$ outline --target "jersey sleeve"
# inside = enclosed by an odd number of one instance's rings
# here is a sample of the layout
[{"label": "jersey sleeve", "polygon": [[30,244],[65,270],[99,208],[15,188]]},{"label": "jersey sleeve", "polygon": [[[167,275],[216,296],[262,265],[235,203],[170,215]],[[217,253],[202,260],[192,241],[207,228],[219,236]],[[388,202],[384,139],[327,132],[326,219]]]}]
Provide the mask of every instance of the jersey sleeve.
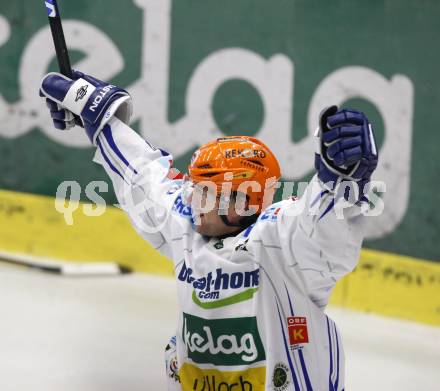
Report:
[{"label": "jersey sleeve", "polygon": [[348,205],[343,198],[337,200],[334,195],[322,187],[318,179],[315,176],[308,186],[303,197],[299,200],[289,202],[283,207],[278,220],[277,229],[283,250],[292,269],[302,274],[309,296],[315,304],[321,308],[326,306],[333,288],[338,280],[353,270],[358,261],[363,238],[364,226],[364,217],[360,205]]},{"label": "jersey sleeve", "polygon": [[163,254],[172,258],[170,242],[174,231],[179,230],[179,223],[171,213],[174,201],[183,181],[172,178],[172,156],[150,144],[129,127],[114,117],[103,129],[97,137],[97,150],[93,161],[104,167],[112,182],[116,196],[121,207],[127,214],[137,232]]}]

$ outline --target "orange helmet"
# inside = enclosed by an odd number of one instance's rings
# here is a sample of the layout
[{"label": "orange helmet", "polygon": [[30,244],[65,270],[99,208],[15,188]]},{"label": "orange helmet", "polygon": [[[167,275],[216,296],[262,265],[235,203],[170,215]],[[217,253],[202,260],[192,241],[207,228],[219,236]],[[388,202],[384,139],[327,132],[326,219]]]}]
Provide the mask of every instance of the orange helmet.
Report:
[{"label": "orange helmet", "polygon": [[[202,146],[194,152],[188,169],[189,177],[194,184],[203,181],[213,181],[220,193],[223,183],[232,183],[232,191],[237,191],[243,182],[258,183],[258,189],[253,188],[247,193],[250,206],[258,207],[255,213],[260,213],[266,206],[272,202],[274,190],[274,186],[280,177],[280,168],[277,159],[268,147],[258,139],[246,136],[230,136],[217,139]],[[269,191],[264,198],[265,192]]]}]

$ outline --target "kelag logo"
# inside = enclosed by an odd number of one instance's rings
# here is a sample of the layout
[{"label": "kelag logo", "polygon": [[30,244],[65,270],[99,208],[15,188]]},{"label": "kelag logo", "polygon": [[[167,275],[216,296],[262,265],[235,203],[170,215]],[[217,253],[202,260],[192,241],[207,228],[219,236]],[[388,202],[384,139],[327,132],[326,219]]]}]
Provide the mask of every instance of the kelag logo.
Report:
[{"label": "kelag logo", "polygon": [[[217,268],[214,273],[210,272],[205,276],[198,278],[193,277],[193,270],[187,267],[185,261],[178,275],[178,280],[192,285],[194,289],[192,296],[193,301],[200,307],[206,309],[218,308],[234,304],[251,299],[258,290],[259,280],[259,269],[248,271],[239,271],[231,273],[224,272],[222,268]],[[230,291],[239,290],[241,292],[226,296],[222,295],[222,291]],[[244,290],[241,288],[249,288]]]},{"label": "kelag logo", "polygon": [[195,363],[220,365],[224,366],[245,365],[260,361],[265,360],[265,353],[258,330],[256,318],[252,317],[217,319],[214,320],[201,318],[184,313],[182,337],[187,350],[188,357]]}]

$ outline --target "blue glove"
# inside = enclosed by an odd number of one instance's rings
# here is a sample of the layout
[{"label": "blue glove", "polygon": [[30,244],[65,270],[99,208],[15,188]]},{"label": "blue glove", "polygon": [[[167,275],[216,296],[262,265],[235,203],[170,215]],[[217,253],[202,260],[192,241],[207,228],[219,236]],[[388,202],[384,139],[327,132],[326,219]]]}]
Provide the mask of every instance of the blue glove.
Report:
[{"label": "blue glove", "polygon": [[320,115],[320,125],[317,131],[316,135],[319,139],[319,151],[315,156],[315,169],[317,170],[319,179],[333,190],[335,186],[344,180],[353,181],[357,182],[361,196],[363,193],[364,185],[369,182],[373,171],[377,168],[378,158],[377,148],[372,128],[367,118],[362,112],[352,109],[344,109],[338,110],[337,106],[332,106],[323,110]]},{"label": "blue glove", "polygon": [[130,95],[125,90],[82,73],[75,71],[73,74],[73,80],[59,73],[49,73],[43,78],[40,90],[40,96],[45,97],[56,129],[68,129],[74,126],[75,122],[73,114],[79,116],[90,140],[95,144],[97,136],[106,123],[113,117],[119,118],[123,123],[128,123],[132,112],[132,104]]}]

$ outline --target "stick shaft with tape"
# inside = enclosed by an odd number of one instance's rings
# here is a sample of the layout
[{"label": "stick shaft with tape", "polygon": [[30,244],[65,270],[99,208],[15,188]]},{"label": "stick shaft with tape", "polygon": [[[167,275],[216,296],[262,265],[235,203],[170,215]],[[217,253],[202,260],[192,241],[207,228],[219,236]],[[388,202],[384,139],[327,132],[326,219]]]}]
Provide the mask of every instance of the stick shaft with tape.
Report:
[{"label": "stick shaft with tape", "polygon": [[60,72],[67,77],[72,78],[72,71],[68,51],[66,44],[60,15],[58,5],[56,0],[45,0],[46,10],[47,8],[49,22],[53,39]]},{"label": "stick shaft with tape", "polygon": [[[56,0],[45,0],[45,4],[48,15],[49,23],[55,48],[57,60],[58,62],[60,73],[70,78],[73,78],[73,74],[70,62],[70,60],[62,26],[61,18],[58,5]],[[74,115],[75,124],[79,126],[83,127],[83,124],[79,116]]]}]

